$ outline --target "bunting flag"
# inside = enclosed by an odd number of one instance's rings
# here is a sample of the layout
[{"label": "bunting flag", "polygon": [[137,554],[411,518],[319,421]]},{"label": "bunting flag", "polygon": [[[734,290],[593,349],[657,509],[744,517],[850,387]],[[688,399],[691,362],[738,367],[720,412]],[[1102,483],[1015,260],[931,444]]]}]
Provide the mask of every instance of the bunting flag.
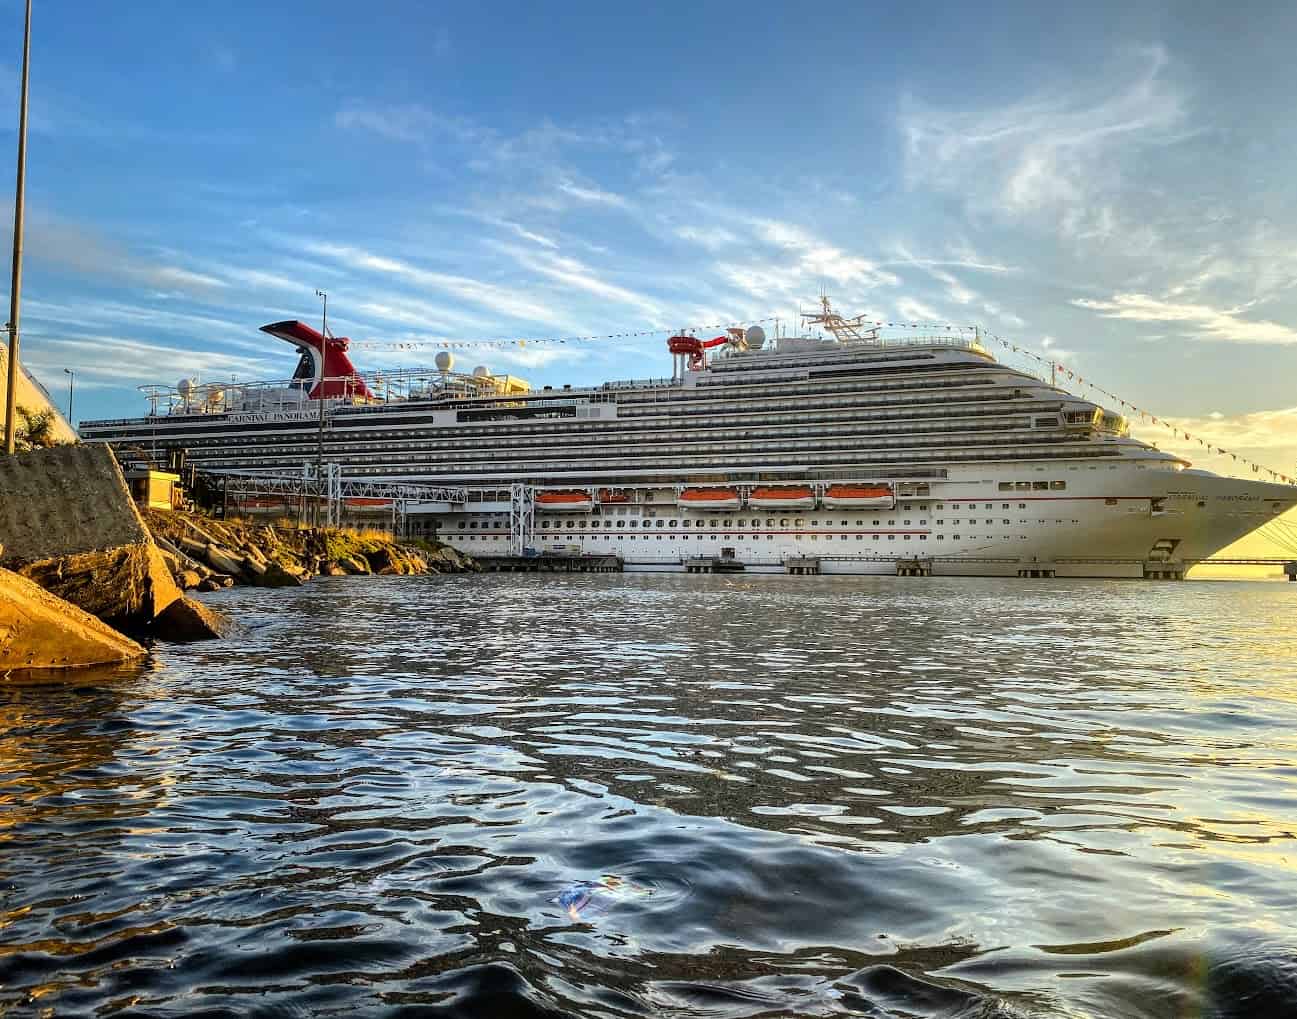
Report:
[{"label": "bunting flag", "polygon": [[1173,437],[1178,440],[1182,434],[1185,441],[1196,442],[1210,452],[1230,456],[1233,462],[1246,464],[1251,467],[1253,473],[1265,472],[1270,478],[1288,484],[1297,484],[1297,479],[1265,467],[1237,454],[1213,445],[1204,439],[1199,438],[1169,422],[1150,413],[1085,379],[1059,363],[1004,339],[992,333],[982,333],[984,337],[1016,353],[1020,353],[1049,368],[1052,374],[1061,371],[1070,380],[1091,389],[1124,408],[1139,414],[1141,421],[1146,419],[1152,423],[1169,429]]}]

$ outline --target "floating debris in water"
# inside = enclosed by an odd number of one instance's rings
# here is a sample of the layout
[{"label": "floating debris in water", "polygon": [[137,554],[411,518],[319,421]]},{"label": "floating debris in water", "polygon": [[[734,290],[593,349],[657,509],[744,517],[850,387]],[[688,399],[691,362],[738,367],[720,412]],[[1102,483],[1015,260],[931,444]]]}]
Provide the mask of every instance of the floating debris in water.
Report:
[{"label": "floating debris in water", "polygon": [[560,905],[574,921],[580,920],[583,912],[597,915],[618,902],[634,898],[652,896],[654,889],[615,875],[603,875],[596,881],[578,881],[564,889],[553,901]]}]

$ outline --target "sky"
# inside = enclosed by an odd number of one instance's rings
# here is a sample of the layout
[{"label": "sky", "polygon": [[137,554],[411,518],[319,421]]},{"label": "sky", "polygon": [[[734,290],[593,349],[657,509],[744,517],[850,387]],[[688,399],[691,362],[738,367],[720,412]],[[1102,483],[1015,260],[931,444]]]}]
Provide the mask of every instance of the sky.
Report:
[{"label": "sky", "polygon": [[[76,418],[136,415],[145,410],[140,383],[287,377],[296,360],[291,348],[256,331],[283,317],[319,321],[318,288],[328,292],[331,328],[358,341],[519,339],[670,329],[779,316],[788,324],[824,290],[841,311],[885,320],[975,324],[1041,354],[1190,432],[1288,474],[1297,472],[1297,127],[1290,109],[1297,87],[1297,6],[1288,3],[1023,5],[701,4],[290,3],[36,3],[33,24],[23,349],[26,363],[57,395],[76,371]],[[668,375],[671,366],[662,335],[633,340],[518,346],[457,355],[549,385]],[[13,165],[22,21],[20,2],[0,0],[0,163]],[[1226,474],[1246,469],[1137,419],[1138,435]],[[361,368],[428,363],[434,351],[359,350]]]}]

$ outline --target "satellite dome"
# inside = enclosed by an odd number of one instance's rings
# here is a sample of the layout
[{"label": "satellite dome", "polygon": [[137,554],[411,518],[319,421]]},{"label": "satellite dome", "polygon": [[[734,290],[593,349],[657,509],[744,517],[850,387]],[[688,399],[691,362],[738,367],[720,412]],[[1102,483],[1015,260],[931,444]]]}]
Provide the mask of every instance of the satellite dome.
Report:
[{"label": "satellite dome", "polygon": [[448,373],[452,370],[454,363],[454,357],[449,351],[442,351],[437,353],[434,360],[435,365],[438,370],[443,373]]},{"label": "satellite dome", "polygon": [[754,325],[747,328],[745,335],[746,341],[750,349],[759,349],[764,345],[766,338],[766,334],[763,328],[758,325]]},{"label": "satellite dome", "polygon": [[194,392],[197,385],[197,379],[188,377],[179,380],[176,386],[177,391],[182,398],[188,399]]},{"label": "satellite dome", "polygon": [[479,365],[472,370],[472,375],[477,378],[485,378],[490,377],[490,372],[486,365]]}]

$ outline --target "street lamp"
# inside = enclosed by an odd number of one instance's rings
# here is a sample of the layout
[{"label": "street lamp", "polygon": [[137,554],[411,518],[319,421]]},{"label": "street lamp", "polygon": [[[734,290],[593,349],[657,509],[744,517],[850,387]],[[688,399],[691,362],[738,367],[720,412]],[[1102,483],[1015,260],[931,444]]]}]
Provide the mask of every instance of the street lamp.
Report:
[{"label": "street lamp", "polygon": [[73,392],[75,375],[75,371],[64,367],[63,371],[69,376],[69,390],[67,418],[69,425],[75,429],[75,425],[73,425]]},{"label": "street lamp", "polygon": [[4,423],[6,453],[14,454],[16,446],[16,393],[19,369],[19,324],[22,266],[28,96],[31,8],[31,0],[27,0],[25,20],[21,80],[13,241],[12,272],[11,278],[7,378]]},{"label": "street lamp", "polygon": [[321,340],[319,356],[319,388],[317,394],[319,411],[317,441],[316,473],[317,487],[314,516],[316,525],[320,525],[320,511],[324,485],[323,472],[325,413],[325,368],[327,349],[327,293],[317,288],[314,293],[322,300],[322,319]]}]

